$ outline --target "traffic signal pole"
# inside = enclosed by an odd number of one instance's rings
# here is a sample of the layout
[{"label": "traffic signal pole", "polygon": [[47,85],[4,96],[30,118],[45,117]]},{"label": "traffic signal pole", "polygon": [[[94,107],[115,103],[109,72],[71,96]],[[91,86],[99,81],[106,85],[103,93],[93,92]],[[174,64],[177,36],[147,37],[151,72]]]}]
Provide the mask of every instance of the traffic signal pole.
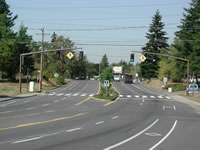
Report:
[{"label": "traffic signal pole", "polygon": [[[41,54],[42,55],[44,53],[53,52],[62,51],[60,52],[64,51],[68,51],[81,49],[83,48],[65,48],[61,49],[56,49],[43,51],[43,50],[35,52],[25,53],[20,54],[20,58],[19,71],[19,92],[22,93],[22,80],[21,82],[22,78],[22,61],[25,55],[26,56],[36,54]],[[41,84],[42,86],[42,81]]]},{"label": "traffic signal pole", "polygon": [[131,52],[137,53],[148,54],[153,55],[162,56],[175,59],[177,60],[181,60],[187,62],[187,84],[186,95],[189,96],[189,66],[190,64],[189,59],[187,59],[179,57],[169,55],[157,53],[147,52],[143,51],[141,52],[137,51],[133,51]]}]

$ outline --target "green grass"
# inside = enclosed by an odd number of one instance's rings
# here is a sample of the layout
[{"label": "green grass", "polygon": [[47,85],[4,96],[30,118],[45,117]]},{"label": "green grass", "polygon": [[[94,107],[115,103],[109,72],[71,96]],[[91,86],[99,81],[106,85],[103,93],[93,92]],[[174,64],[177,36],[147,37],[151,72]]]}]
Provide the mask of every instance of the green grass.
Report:
[{"label": "green grass", "polygon": [[165,86],[165,89],[172,88],[173,91],[179,91],[186,90],[186,85],[180,84],[167,84],[169,85]]}]

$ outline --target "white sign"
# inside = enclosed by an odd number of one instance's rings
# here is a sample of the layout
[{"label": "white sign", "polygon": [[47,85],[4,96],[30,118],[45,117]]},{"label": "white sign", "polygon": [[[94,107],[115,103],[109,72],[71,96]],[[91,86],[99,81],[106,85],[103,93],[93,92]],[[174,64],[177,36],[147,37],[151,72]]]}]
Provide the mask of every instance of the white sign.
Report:
[{"label": "white sign", "polygon": [[135,76],[138,77],[138,73],[136,73]]},{"label": "white sign", "polygon": [[164,83],[167,83],[168,82],[168,78],[166,77],[164,77],[163,80]]},{"label": "white sign", "polygon": [[34,92],[34,82],[32,81],[30,81],[29,88],[29,92]]},{"label": "white sign", "polygon": [[55,78],[58,78],[59,76],[58,72],[57,74],[56,72],[54,75]]},{"label": "white sign", "polygon": [[109,80],[104,80],[104,85],[105,87],[109,87]]},{"label": "white sign", "polygon": [[114,66],[113,69],[113,73],[120,73],[121,75],[122,71],[122,67],[120,66]]}]

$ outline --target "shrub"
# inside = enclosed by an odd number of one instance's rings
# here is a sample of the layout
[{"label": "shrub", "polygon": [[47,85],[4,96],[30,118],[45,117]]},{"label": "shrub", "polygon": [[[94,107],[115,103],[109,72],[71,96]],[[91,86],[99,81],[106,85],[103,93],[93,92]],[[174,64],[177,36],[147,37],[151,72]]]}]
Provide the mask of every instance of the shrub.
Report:
[{"label": "shrub", "polygon": [[165,89],[172,88],[173,91],[181,91],[186,89],[186,85],[180,84],[167,84],[169,85],[165,86]]}]

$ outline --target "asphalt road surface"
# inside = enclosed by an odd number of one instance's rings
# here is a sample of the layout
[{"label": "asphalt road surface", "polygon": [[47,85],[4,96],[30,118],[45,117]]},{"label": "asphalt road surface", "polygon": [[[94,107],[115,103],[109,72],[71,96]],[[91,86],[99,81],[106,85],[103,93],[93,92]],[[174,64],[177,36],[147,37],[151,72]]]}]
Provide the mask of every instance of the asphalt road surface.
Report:
[{"label": "asphalt road surface", "polygon": [[0,103],[0,150],[112,150],[200,150],[199,138],[200,140],[200,116],[188,105],[175,101],[171,97],[158,93],[139,84],[125,84],[121,82],[114,83],[114,87],[119,91],[119,98],[114,101],[107,101],[95,99],[91,97],[98,92],[99,86],[98,81],[80,80],[73,80],[66,85],[42,95],[29,98],[17,99]]}]

